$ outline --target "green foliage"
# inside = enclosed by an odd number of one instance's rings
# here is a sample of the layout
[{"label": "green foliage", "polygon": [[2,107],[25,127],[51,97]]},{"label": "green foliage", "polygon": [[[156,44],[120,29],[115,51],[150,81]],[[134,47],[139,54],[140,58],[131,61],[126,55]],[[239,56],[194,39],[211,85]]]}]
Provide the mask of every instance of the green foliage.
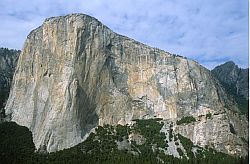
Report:
[{"label": "green foliage", "polygon": [[0,124],[0,163],[20,163],[23,161],[30,160],[32,155],[35,150],[35,147],[32,140],[32,135],[31,133],[26,127],[20,126],[13,122],[5,122]]},{"label": "green foliage", "polygon": [[124,136],[127,140],[128,139],[128,135],[130,130],[127,126],[117,125],[116,130],[117,136],[119,141],[121,142],[123,139]]},{"label": "green foliage", "polygon": [[0,48],[0,56],[14,55],[18,54],[22,51],[18,50],[5,48],[4,48]]},{"label": "green foliage", "polygon": [[[196,164],[200,163],[205,164],[224,164],[248,163],[248,158],[237,158],[221,153],[216,152],[211,149],[203,149],[193,145],[193,143],[188,139],[178,134],[176,137],[173,133],[174,138],[178,138],[182,144],[189,158],[186,158],[184,152],[179,148],[177,148],[178,153],[183,157],[181,160],[170,155],[166,155],[162,149],[166,149],[165,134],[160,132],[163,125],[158,119],[151,119],[147,120],[136,120],[136,123],[132,126],[123,126],[119,125],[115,126],[107,125],[97,127],[95,133],[91,133],[85,141],[71,148],[48,154],[42,154],[34,153],[35,148],[32,139],[31,132],[29,132],[27,128],[19,126],[14,123],[6,123],[0,124],[0,163],[18,163],[61,164],[75,163],[94,164],[129,164],[127,163],[141,164],[174,163],[187,164],[192,163]],[[141,135],[147,140],[143,145],[137,145],[135,141],[131,141],[131,150],[118,150],[117,143],[120,140],[129,142],[127,139],[129,134],[135,134],[137,133]],[[193,146],[199,149],[195,155],[192,151]],[[129,151],[137,152],[138,155],[134,155]]]},{"label": "green foliage", "polygon": [[194,155],[192,151],[193,146],[194,148],[193,142],[189,139],[179,134],[177,134],[178,137],[180,141],[187,153],[188,158],[189,157],[192,157],[193,159]]},{"label": "green foliage", "polygon": [[196,121],[196,119],[192,116],[185,116],[187,117],[182,117],[181,119],[176,121],[177,125],[180,125],[185,123],[188,124]]},{"label": "green foliage", "polygon": [[[150,119],[146,120],[136,120],[136,122],[133,126],[132,129],[132,133],[138,133],[143,136],[146,140],[146,142],[145,143],[141,145],[136,145],[135,143],[131,144],[134,146],[132,147],[137,147],[137,150],[141,159],[143,159],[146,157],[145,156],[149,158],[150,159],[152,163],[158,163],[159,161],[159,159],[157,157],[161,158],[159,156],[161,149],[167,149],[168,145],[166,141],[165,142],[166,137],[165,133],[159,131],[162,129],[162,128],[164,124],[159,122],[161,119]],[[175,158],[171,156],[170,155],[167,159],[171,158],[172,161]],[[154,151],[153,149],[154,146]]]},{"label": "green foliage", "polygon": [[213,114],[210,113],[206,114],[206,119],[211,119],[212,115]]},{"label": "green foliage", "polygon": [[178,146],[177,151],[181,157],[182,156],[184,155],[184,154],[180,148]]},{"label": "green foliage", "polygon": [[4,105],[8,98],[9,92],[10,91],[5,88],[0,88],[1,89],[0,96],[0,109],[3,109],[4,107]]},{"label": "green foliage", "polygon": [[174,136],[173,135],[173,124],[171,122],[169,132],[169,141],[171,142]]},{"label": "green foliage", "polygon": [[144,137],[145,137],[146,141],[145,145],[149,145],[156,144],[156,146],[164,148],[166,145],[165,138],[166,138],[165,134],[160,132],[161,128],[163,127],[163,123],[156,122],[160,119],[150,119],[146,120],[136,120],[136,122],[133,127],[134,131],[140,134]]},{"label": "green foliage", "polygon": [[[0,86],[0,124],[2,121],[2,119],[6,117],[4,108],[9,95],[9,89],[11,88],[5,88]],[[1,82],[1,74],[0,76],[0,84]]]}]

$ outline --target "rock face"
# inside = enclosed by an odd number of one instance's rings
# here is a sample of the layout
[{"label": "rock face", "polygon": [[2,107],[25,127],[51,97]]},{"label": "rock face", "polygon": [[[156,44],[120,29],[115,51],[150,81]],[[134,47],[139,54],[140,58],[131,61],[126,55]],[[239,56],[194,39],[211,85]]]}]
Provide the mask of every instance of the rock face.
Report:
[{"label": "rock face", "polygon": [[212,70],[212,74],[219,80],[222,86],[230,97],[236,102],[239,109],[240,109],[241,113],[246,113],[248,116],[249,110],[249,101],[248,103],[249,97],[249,69],[242,69],[237,66],[234,62],[230,61],[231,62],[226,62],[226,63],[216,67]]},{"label": "rock face", "polygon": [[4,111],[3,109],[7,100],[12,81],[13,76],[17,62],[18,57],[20,53],[20,51],[14,50],[10,50],[6,48],[0,48],[0,122],[2,122],[3,121]]},{"label": "rock face", "polygon": [[213,75],[223,84],[225,84],[233,88],[235,88],[235,94],[240,95],[241,95],[246,99],[248,100],[249,98],[249,70],[248,68],[246,69],[239,68],[234,62],[230,61],[216,67],[212,70]]},{"label": "rock face", "polygon": [[[110,124],[128,124],[134,119],[143,119],[157,117],[174,122],[182,117],[191,115],[196,118],[197,122],[185,125],[175,125],[174,130],[181,133],[199,145],[213,145],[218,150],[232,154],[239,153],[246,154],[246,149],[239,137],[248,138],[248,121],[238,115],[234,117],[231,111],[238,111],[237,107],[227,99],[226,95],[208,70],[194,61],[151,47],[115,33],[95,19],[89,16],[81,14],[75,14],[62,17],[49,18],[39,27],[29,34],[19,59],[14,81],[6,107],[6,112],[11,120],[27,127],[32,131],[35,145],[38,150],[44,150],[51,152],[70,147],[81,142],[91,129],[99,125]],[[206,120],[205,115],[209,113],[213,114],[211,120]],[[236,134],[230,133],[230,124],[235,128]]]}]

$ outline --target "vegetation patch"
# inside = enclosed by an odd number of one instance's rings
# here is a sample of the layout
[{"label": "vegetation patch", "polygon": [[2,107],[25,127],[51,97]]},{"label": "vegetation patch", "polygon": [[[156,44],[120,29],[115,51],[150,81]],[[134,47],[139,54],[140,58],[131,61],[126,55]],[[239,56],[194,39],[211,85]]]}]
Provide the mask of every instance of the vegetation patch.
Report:
[{"label": "vegetation patch", "polygon": [[171,142],[173,138],[173,124],[171,122],[169,132],[169,141]]},{"label": "vegetation patch", "polygon": [[179,148],[177,148],[177,151],[181,157],[182,156],[184,155],[183,151]]},{"label": "vegetation patch", "polygon": [[192,116],[185,116],[187,117],[182,117],[181,119],[176,121],[177,125],[186,124],[193,123],[191,122],[196,122],[196,119]]},{"label": "vegetation patch", "polygon": [[[180,148],[177,148],[178,153],[183,157],[182,159],[176,158],[174,156],[165,154],[163,150],[167,150],[166,135],[160,131],[163,126],[159,119],[150,119],[148,120],[134,120],[137,122],[131,126],[124,125],[126,126],[119,125],[115,126],[107,125],[103,126],[98,126],[95,133],[91,133],[85,141],[71,148],[48,154],[42,154],[34,153],[35,148],[32,139],[31,131],[30,133],[27,128],[19,126],[15,123],[7,122],[0,125],[0,163],[38,163],[45,164],[43,163],[56,164],[80,163],[89,164],[129,164],[127,163],[144,164],[158,163],[185,164],[192,163],[196,164],[200,163],[204,164],[209,163],[227,164],[242,163],[247,163],[248,158],[237,158],[221,153],[216,152],[211,149],[206,149],[198,148],[201,150],[195,154],[191,151],[194,146],[190,140],[178,134],[179,135],[171,134],[176,138],[178,138],[186,151],[188,156],[188,159]],[[134,134],[139,134],[139,136],[143,136],[146,141],[143,144],[137,145],[135,141],[129,139],[129,137]],[[131,140],[130,149],[118,150],[117,142],[123,141],[125,140],[128,144]]]},{"label": "vegetation patch", "polygon": [[30,131],[26,127],[20,126],[13,122],[5,122],[0,124],[0,163],[21,163],[27,160],[27,161],[30,160],[32,155],[35,150],[35,147],[32,139],[32,135]]},{"label": "vegetation patch", "polygon": [[206,114],[206,119],[211,119],[212,115],[213,114],[210,113]]},{"label": "vegetation patch", "polygon": [[144,146],[147,145],[153,146],[151,145],[156,145],[156,147],[159,147],[164,148],[167,146],[165,141],[166,135],[162,132],[160,132],[160,131],[164,124],[163,122],[161,123],[157,122],[161,120],[157,119],[149,119],[147,120],[136,120],[136,123],[134,124],[132,128],[132,133],[133,131],[140,134],[145,137],[146,141],[144,145]]}]

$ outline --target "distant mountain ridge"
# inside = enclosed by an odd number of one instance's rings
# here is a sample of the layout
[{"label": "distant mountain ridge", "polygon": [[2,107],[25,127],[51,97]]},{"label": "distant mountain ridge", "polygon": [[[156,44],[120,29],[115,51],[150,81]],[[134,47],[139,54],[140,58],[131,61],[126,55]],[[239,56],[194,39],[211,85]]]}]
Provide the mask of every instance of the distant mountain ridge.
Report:
[{"label": "distant mountain ridge", "polygon": [[18,57],[21,51],[19,50],[10,49],[6,48],[0,48],[0,114],[0,123],[4,114],[4,113],[3,109],[5,105],[5,103],[8,97],[11,85],[13,76],[14,74],[17,63]]},{"label": "distant mountain ridge", "polygon": [[216,67],[211,71],[214,76],[218,79],[225,89],[228,94],[234,98],[238,105],[241,111],[245,112],[248,111],[249,87],[249,68],[244,69],[240,68],[233,61],[229,61],[225,63]]}]

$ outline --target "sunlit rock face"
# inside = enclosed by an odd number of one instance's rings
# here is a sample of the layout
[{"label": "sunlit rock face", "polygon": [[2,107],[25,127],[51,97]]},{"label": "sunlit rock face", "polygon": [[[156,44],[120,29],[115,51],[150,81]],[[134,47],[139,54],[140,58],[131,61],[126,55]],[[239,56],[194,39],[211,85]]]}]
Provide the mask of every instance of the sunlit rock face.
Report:
[{"label": "sunlit rock face", "polygon": [[[107,124],[128,124],[134,119],[142,119],[158,117],[173,121],[188,115],[192,115],[197,118],[208,113],[222,113],[230,109],[225,108],[225,104],[234,110],[238,110],[228,99],[209,71],[196,62],[143,44],[115,33],[94,18],[81,14],[74,14],[61,17],[49,18],[39,27],[29,34],[19,59],[14,81],[6,107],[6,112],[11,120],[27,127],[32,131],[37,150],[52,152],[73,146],[83,141],[85,136],[96,126]],[[210,126],[211,122],[204,122],[196,125],[176,126],[176,130],[184,134],[198,144],[204,145],[200,140],[206,143],[210,141],[216,144],[211,135],[219,135],[220,130],[215,131],[211,134],[195,130]],[[213,118],[220,126],[220,120],[226,119],[225,135],[229,134],[229,118]],[[243,135],[243,131],[248,131],[240,126],[241,136],[246,138],[248,133]],[[221,150],[228,153],[225,145]],[[220,139],[219,144],[224,143]],[[236,142],[236,138],[231,139]]]}]

